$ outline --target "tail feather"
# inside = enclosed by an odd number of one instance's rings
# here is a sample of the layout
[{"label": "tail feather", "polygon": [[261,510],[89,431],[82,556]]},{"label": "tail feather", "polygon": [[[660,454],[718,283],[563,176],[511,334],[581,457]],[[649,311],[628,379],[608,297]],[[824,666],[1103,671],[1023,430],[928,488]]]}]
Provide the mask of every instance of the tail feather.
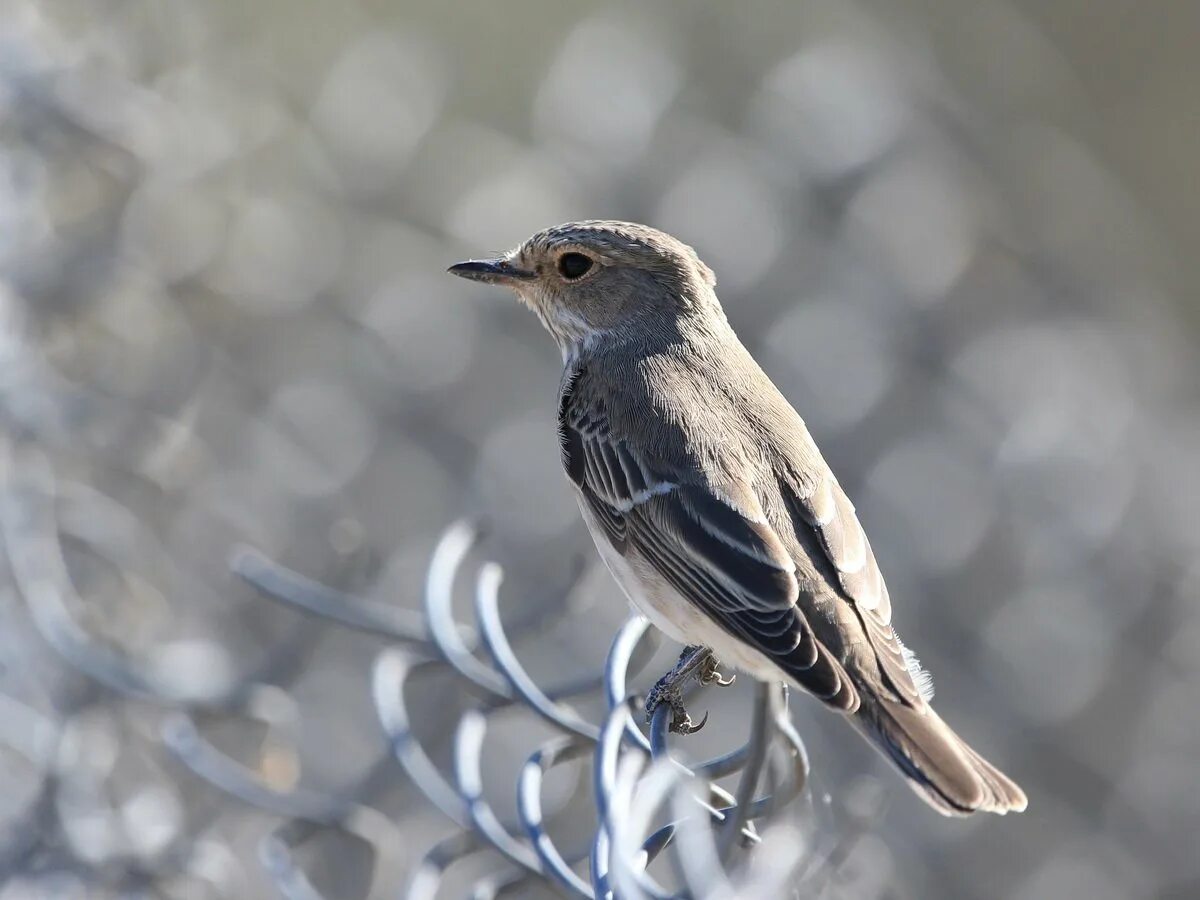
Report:
[{"label": "tail feather", "polygon": [[960,738],[927,705],[922,710],[886,700],[864,705],[852,719],[857,727],[905,774],[916,793],[945,815],[964,816],[980,810],[1001,814],[1023,811],[1027,805],[1027,798],[1019,786],[976,753]]}]

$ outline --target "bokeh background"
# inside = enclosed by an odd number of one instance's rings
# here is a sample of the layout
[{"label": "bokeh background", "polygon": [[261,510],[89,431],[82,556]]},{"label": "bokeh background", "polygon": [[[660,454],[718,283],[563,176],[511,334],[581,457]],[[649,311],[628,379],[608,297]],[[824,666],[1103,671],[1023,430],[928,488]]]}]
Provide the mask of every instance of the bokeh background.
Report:
[{"label": "bokeh background", "polygon": [[[0,396],[5,544],[0,573],[0,897],[276,897],[254,848],[279,819],[225,796],[181,766],[162,745],[164,705],[96,682],[41,609],[54,572],[30,563],[23,536],[61,541],[68,610],[84,643],[153,674],[185,703],[231,691],[248,673],[267,671],[291,722],[214,720],[207,727],[250,764],[279,789],[334,793],[357,781],[382,751],[369,693],[370,660],[384,643],[283,609],[228,575],[229,549],[247,543],[309,575],[390,605],[416,608],[426,559],[441,528],[463,513],[490,518],[488,554],[505,565],[512,594],[555,593],[589,544],[557,465],[553,418],[558,355],[533,319],[501,292],[444,276],[447,263],[511,246],[536,229],[575,218],[643,220],[689,241],[713,268],[729,319],[806,420],[859,509],[891,587],[900,629],[934,675],[941,713],[1027,788],[1032,806],[1024,816],[949,822],[929,813],[847,728],[799,697],[792,707],[812,757],[814,801],[832,806],[874,777],[889,802],[825,893],[848,898],[1184,898],[1200,894],[1200,604],[1200,406],[1196,362],[1200,245],[1200,6],[1175,0],[639,3],[3,0],[0,4]],[[598,665],[625,606],[601,572],[578,588],[595,596],[579,626],[520,649],[530,666],[551,677]],[[445,825],[393,767],[368,797],[402,835],[386,849],[398,880]],[[312,862],[330,896],[356,897],[355,854],[336,845]],[[696,741],[727,738],[747,685],[706,698],[714,721]],[[450,728],[454,685],[431,688],[430,734]],[[523,756],[522,733],[500,731],[495,754]]]}]

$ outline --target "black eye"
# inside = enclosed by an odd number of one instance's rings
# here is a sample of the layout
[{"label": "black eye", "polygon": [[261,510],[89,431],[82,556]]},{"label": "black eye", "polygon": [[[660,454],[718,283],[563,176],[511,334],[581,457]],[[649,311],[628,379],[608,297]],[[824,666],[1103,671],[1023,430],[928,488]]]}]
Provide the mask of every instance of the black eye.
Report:
[{"label": "black eye", "polygon": [[589,271],[593,265],[593,260],[584,254],[576,252],[568,252],[559,257],[557,264],[558,271],[566,279],[573,280],[581,277]]}]

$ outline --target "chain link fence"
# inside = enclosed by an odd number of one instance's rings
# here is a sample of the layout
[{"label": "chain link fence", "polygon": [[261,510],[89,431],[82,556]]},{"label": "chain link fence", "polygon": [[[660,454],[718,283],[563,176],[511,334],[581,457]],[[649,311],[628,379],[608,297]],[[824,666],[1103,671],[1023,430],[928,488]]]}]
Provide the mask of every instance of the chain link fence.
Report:
[{"label": "chain link fence", "polygon": [[[1200,236],[1192,174],[1196,60],[1176,6],[999,2],[665,4],[214,2],[6,0],[0,17],[0,900],[31,897],[716,896],[891,898],[1193,897],[1200,882],[1200,739],[1191,710],[1200,685],[1196,353],[1197,260],[1179,251]],[[935,678],[943,717],[1027,789],[1031,806],[1021,817],[946,822],[928,812],[847,728],[813,704],[743,680],[692,699],[710,724],[667,745],[663,721],[645,724],[635,702],[672,661],[598,568],[557,462],[552,405],[558,357],[536,323],[506,297],[443,276],[445,264],[511,245],[542,226],[590,216],[640,220],[679,234],[713,267],[730,321],[805,418],[859,509],[895,597],[900,628]]]}]

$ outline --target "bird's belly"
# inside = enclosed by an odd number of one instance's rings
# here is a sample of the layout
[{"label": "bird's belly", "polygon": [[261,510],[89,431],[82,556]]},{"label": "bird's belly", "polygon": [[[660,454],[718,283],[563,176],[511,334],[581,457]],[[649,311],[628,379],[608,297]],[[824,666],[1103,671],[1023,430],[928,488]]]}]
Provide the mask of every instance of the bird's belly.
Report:
[{"label": "bird's belly", "polygon": [[686,645],[701,645],[711,649],[719,662],[736,668],[762,680],[776,680],[782,677],[781,671],[765,655],[732,636],[674,589],[649,562],[633,551],[624,556],[612,546],[584,500],[580,498],[580,509],[602,559],[635,610],[650,620],[653,625],[673,640]]}]

